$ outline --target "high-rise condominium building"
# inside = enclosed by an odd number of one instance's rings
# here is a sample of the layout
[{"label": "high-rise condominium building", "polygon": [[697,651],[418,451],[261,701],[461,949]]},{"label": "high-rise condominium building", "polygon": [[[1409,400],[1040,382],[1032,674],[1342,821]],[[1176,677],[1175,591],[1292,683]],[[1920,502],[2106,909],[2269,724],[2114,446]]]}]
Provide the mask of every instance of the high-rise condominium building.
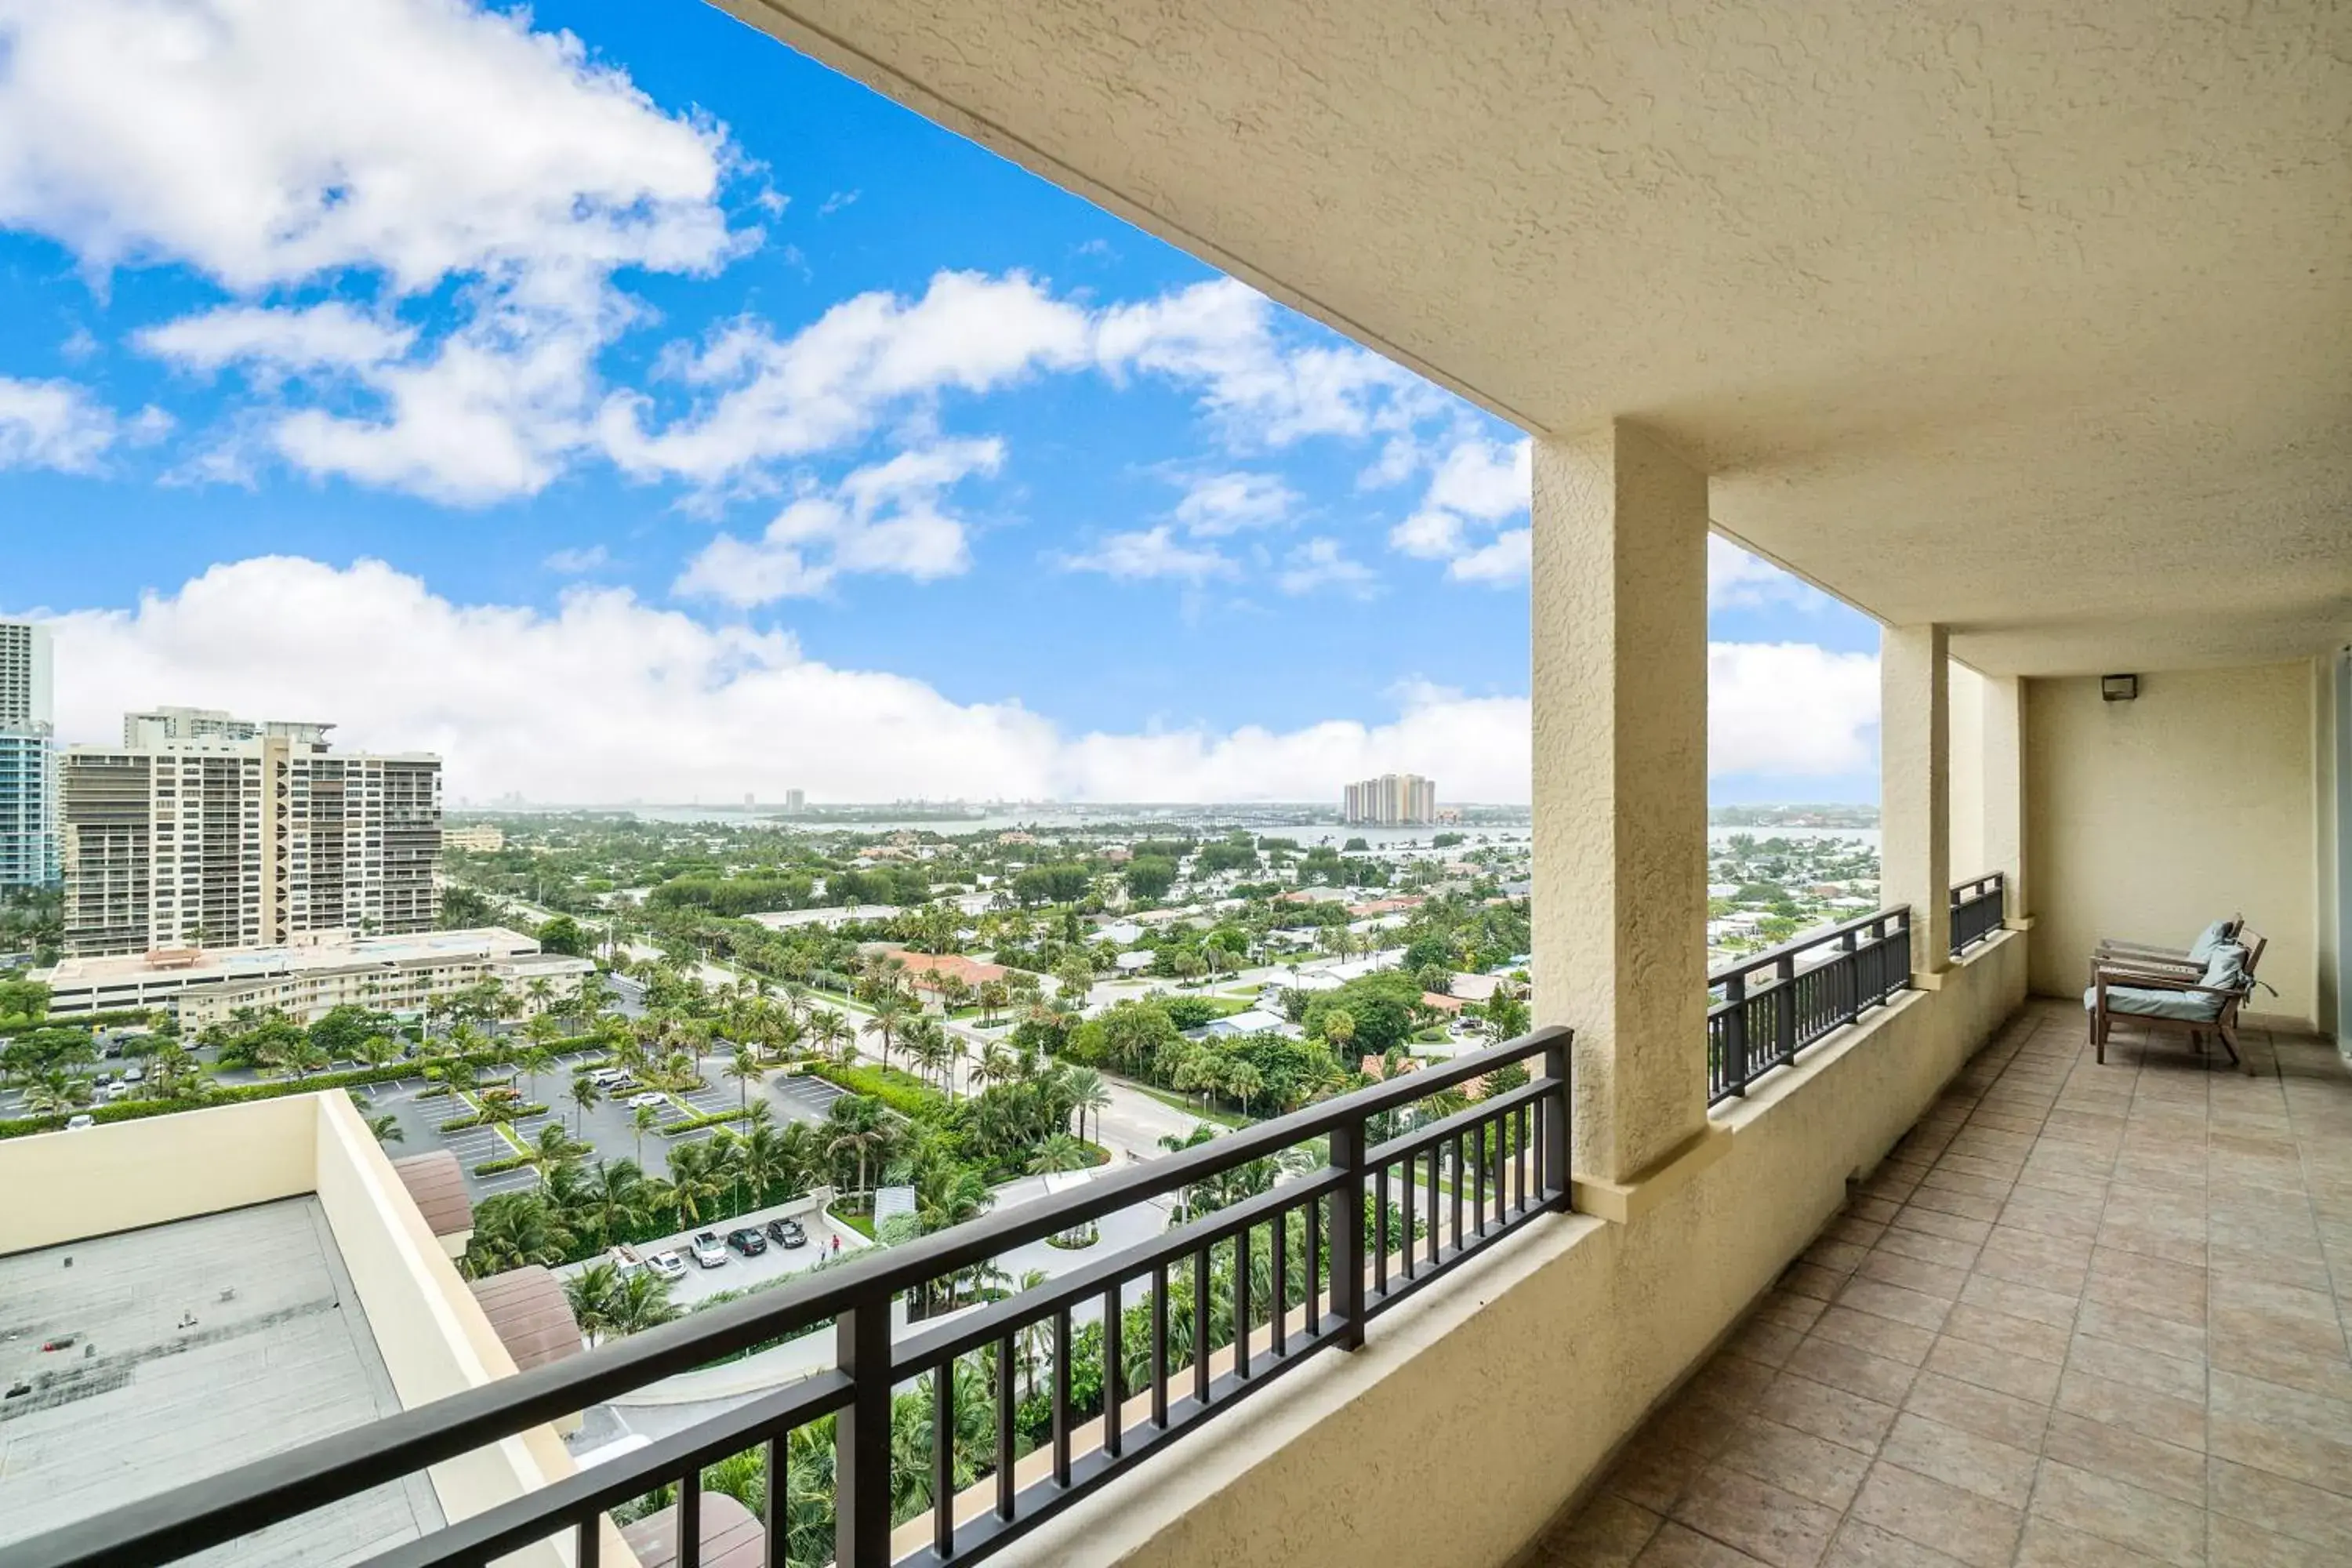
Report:
[{"label": "high-rise condominium building", "polygon": [[[198,710],[166,710],[125,718],[137,744],[69,747],[62,769],[66,951],[71,957],[140,952],[157,949],[277,946],[324,932],[391,933],[430,930],[439,914],[440,761],[433,755],[334,753],[322,724],[251,723]],[[165,726],[192,719],[207,729],[174,737]]]},{"label": "high-rise condominium building", "polygon": [[1391,826],[1429,825],[1435,820],[1437,809],[1434,782],[1422,775],[1391,773],[1344,786],[1343,798],[1343,820],[1349,825]]},{"label": "high-rise condominium building", "polygon": [[60,856],[58,828],[58,773],[54,731],[52,644],[47,628],[27,622],[0,619],[0,891],[51,885],[58,879]]},{"label": "high-rise condominium building", "polygon": [[798,815],[805,810],[805,795],[803,790],[795,788],[787,790],[783,807],[788,814]]}]

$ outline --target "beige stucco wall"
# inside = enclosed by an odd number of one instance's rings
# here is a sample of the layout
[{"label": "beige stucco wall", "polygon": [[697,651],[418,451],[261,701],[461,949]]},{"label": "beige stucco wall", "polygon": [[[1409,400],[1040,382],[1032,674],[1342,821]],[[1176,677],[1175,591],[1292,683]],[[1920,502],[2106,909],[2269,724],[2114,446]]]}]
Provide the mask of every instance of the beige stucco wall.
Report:
[{"label": "beige stucco wall", "polygon": [[1984,679],[1966,667],[1956,664],[1950,668],[1948,686],[1949,768],[1948,865],[1954,881],[1978,877],[1995,868],[1988,855],[1986,826]]},{"label": "beige stucco wall", "polygon": [[1360,1352],[1320,1356],[1173,1454],[1082,1504],[1006,1552],[1008,1564],[1125,1564],[1139,1568],[1344,1563],[1354,1568],[1502,1564],[1511,1560],[1839,1208],[1848,1178],[1871,1168],[2023,997],[2025,938],[2011,931],[1956,963],[1939,992],[1914,994],[1814,1054],[1717,1121],[1731,1132],[1727,1152],[1658,1207],[1621,1226],[1577,1215],[1546,1222],[1381,1319]]},{"label": "beige stucco wall", "polygon": [[308,1096],[257,1101],[0,1141],[0,1253],[15,1252],[307,1194],[313,1189],[317,1115]]},{"label": "beige stucco wall", "polygon": [[2280,993],[2252,1009],[2308,1023],[2317,1017],[2317,863],[2313,665],[2305,662],[2141,675],[2137,700],[2104,702],[2095,678],[2031,680],[2027,726],[2027,793],[2035,907],[2030,977],[2037,994],[2078,994],[2086,981],[2087,955],[2101,936],[2181,946],[2214,917],[2239,911],[2269,942],[2259,974]]}]

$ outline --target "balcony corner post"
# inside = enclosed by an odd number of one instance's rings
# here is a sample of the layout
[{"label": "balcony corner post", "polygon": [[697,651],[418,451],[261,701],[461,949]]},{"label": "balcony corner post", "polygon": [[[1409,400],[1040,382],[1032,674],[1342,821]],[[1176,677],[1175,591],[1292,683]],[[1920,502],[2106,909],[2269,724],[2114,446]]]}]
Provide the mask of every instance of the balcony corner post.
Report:
[{"label": "balcony corner post", "polygon": [[854,1383],[853,1402],[835,1416],[835,1563],[839,1568],[887,1568],[891,1560],[891,1515],[890,1445],[893,1385],[888,1375],[891,1357],[890,1303],[887,1297],[844,1310],[836,1320],[836,1363]]},{"label": "balcony corner post", "polygon": [[1338,1337],[1341,1348],[1352,1351],[1363,1346],[1365,1324],[1365,1266],[1364,1247],[1368,1128],[1364,1120],[1359,1117],[1333,1129],[1329,1134],[1329,1163],[1344,1178],[1331,1194],[1328,1208],[1328,1242],[1331,1308],[1339,1323]]}]

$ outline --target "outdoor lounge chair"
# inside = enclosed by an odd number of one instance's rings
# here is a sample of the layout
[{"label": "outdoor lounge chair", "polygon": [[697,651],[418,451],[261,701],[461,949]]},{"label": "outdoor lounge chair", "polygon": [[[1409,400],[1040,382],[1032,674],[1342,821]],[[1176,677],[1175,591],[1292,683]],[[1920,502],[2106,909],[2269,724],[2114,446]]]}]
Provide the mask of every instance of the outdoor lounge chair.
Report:
[{"label": "outdoor lounge chair", "polygon": [[2105,1048],[2113,1021],[2123,1017],[2149,1029],[2174,1029],[2188,1034],[2194,1047],[2202,1052],[2208,1032],[2221,1040],[2233,1065],[2246,1067],[2235,1037],[2239,1010],[2257,983],[2254,972],[2267,940],[2253,935],[2251,948],[2233,942],[2215,944],[2201,972],[2192,978],[2178,965],[2135,963],[2120,957],[2095,960],[2092,984],[2083,996],[2098,1062],[2105,1063]]},{"label": "outdoor lounge chair", "polygon": [[2201,973],[2215,947],[2224,942],[2237,942],[2244,921],[2240,914],[2213,921],[2183,950],[2111,939],[2102,939],[2095,949],[2094,963],[2107,960],[2169,969],[2187,969]]}]

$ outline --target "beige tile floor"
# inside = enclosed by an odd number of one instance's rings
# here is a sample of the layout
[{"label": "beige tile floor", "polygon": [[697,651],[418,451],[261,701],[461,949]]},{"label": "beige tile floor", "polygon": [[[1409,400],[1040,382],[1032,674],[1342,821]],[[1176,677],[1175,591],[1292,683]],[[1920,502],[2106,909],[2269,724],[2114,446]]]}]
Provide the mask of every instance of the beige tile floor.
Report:
[{"label": "beige tile floor", "polygon": [[2352,1297],[2352,1077],[2326,1042],[2253,1030],[2244,1037],[2254,1076],[2201,1063],[2180,1037],[2115,1032],[2105,1067],[2093,1060],[2080,1008],[2034,1002],[2012,1017],[1712,1363],[1636,1438],[1599,1493],[1530,1558],[1543,1568],[1939,1568],[2352,1565],[2352,1367],[2344,1330]]}]

